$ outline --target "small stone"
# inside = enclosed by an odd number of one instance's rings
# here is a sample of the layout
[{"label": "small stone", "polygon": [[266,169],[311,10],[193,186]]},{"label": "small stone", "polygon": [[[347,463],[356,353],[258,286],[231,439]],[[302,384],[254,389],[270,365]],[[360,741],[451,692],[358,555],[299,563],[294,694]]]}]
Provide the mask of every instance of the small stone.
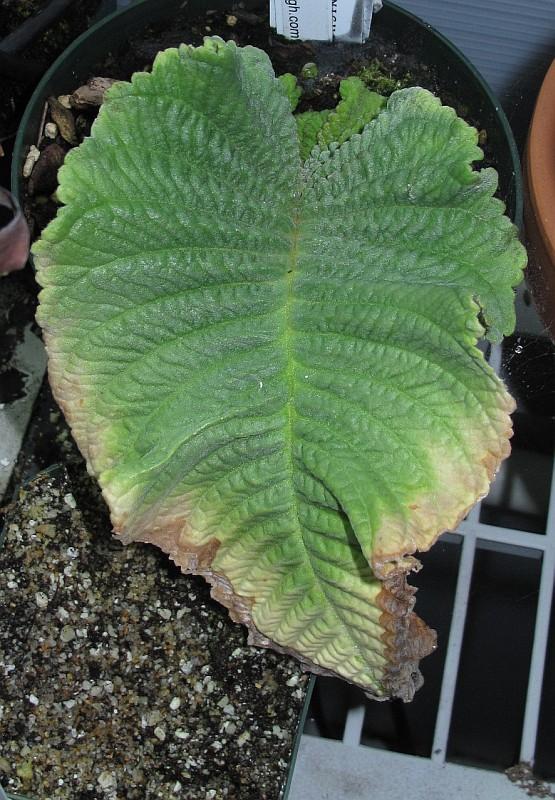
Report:
[{"label": "small stone", "polygon": [[162,608],[158,610],[158,614],[166,621],[171,619],[171,613],[170,609]]},{"label": "small stone", "polygon": [[181,729],[177,729],[174,733],[174,736],[179,739],[184,740],[188,738],[189,738],[189,733]]},{"label": "small stone", "polygon": [[35,594],[35,600],[36,604],[39,608],[44,609],[48,606],[48,599],[47,595],[43,592],[40,591]]},{"label": "small stone", "polygon": [[174,794],[176,794],[180,792],[182,788],[182,784],[178,781],[176,781],[176,782],[174,785],[172,790]]},{"label": "small stone", "polygon": [[178,710],[181,704],[181,701],[179,697],[173,697],[170,703],[170,709],[173,711]]},{"label": "small stone", "polygon": [[162,719],[162,714],[157,710],[148,712],[144,717],[145,723],[146,726],[151,727],[157,726]]},{"label": "small stone", "polygon": [[299,680],[299,676],[297,675],[293,675],[286,683],[287,686],[291,687],[296,686]]},{"label": "small stone", "polygon": [[67,94],[65,95],[61,95],[57,98],[59,103],[64,107],[68,109],[72,108],[71,107],[70,96],[71,95]]},{"label": "small stone", "polygon": [[21,780],[26,783],[32,780],[33,776],[33,772],[32,763],[29,761],[22,761],[16,768],[16,773]]},{"label": "small stone", "polygon": [[60,639],[65,643],[68,643],[74,640],[76,636],[75,629],[71,626],[67,625],[62,628],[60,635]]},{"label": "small stone", "polygon": [[52,122],[45,123],[44,132],[45,137],[51,139],[55,139],[58,133],[58,129],[56,124]]},{"label": "small stone", "polygon": [[33,170],[35,164],[40,156],[40,152],[36,146],[32,145],[30,146],[23,168],[23,177],[28,178],[31,174]]},{"label": "small stone", "polygon": [[164,728],[159,726],[155,727],[153,732],[157,739],[158,739],[163,742],[166,738],[166,732]]},{"label": "small stone", "polygon": [[111,772],[107,771],[103,771],[98,776],[97,780],[101,788],[105,789],[109,789],[115,787],[117,782],[115,774]]},{"label": "small stone", "polygon": [[71,509],[75,509],[77,506],[77,504],[72,494],[70,493],[66,493],[68,494],[65,494],[63,499],[64,499],[65,504],[71,508]]},{"label": "small stone", "polygon": [[228,704],[223,708],[223,712],[228,715],[230,716],[234,716],[235,714],[235,710],[233,705],[232,704]]},{"label": "small stone", "polygon": [[226,18],[226,24],[231,27],[235,26],[236,25],[238,20],[236,16],[234,15],[228,15]]},{"label": "small stone", "polygon": [[250,738],[250,733],[247,731],[245,731],[238,737],[237,742],[238,746],[242,747]]},{"label": "small stone", "polygon": [[34,694],[30,694],[28,697],[29,702],[33,705],[35,705],[35,706],[39,704],[39,698]]}]

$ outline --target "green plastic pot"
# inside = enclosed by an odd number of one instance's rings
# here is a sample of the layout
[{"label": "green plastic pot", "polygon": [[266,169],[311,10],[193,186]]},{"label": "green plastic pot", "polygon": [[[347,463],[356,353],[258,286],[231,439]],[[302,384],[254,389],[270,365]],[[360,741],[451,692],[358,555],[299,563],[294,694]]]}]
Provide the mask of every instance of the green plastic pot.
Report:
[{"label": "green plastic pot", "polygon": [[[449,84],[451,93],[468,111],[468,117],[479,121],[488,134],[488,141],[495,154],[501,195],[505,201],[508,213],[516,224],[520,226],[522,217],[522,184],[518,151],[507,119],[497,100],[480,74],[458,49],[426,23],[392,3],[385,0],[384,7],[373,21],[373,29],[397,44],[399,52],[410,53],[421,63],[428,66],[442,76],[442,84]],[[46,97],[70,92],[94,74],[96,65],[102,62],[107,55],[127,46],[129,38],[138,34],[148,26],[172,18],[176,8],[184,6],[181,0],[137,0],[134,4],[104,18],[73,42],[48,70],[34,92],[23,116],[16,139],[12,164],[12,191],[20,201],[23,195],[22,168],[29,146],[37,143]],[[288,797],[296,756],[314,682],[312,677],[295,739],[288,778],[281,800]],[[188,0],[187,9],[193,15],[204,9],[224,10],[231,6],[228,0]],[[267,13],[266,1],[251,6],[262,13]]]},{"label": "green plastic pot", "polygon": [[[496,155],[496,168],[499,174],[500,192],[506,203],[508,214],[519,227],[522,219],[522,183],[518,151],[507,119],[498,101],[478,71],[452,43],[430,26],[410,13],[385,0],[384,7],[374,18],[373,29],[397,44],[399,51],[413,54],[419,62],[433,69],[441,76],[442,84],[449,84],[452,94],[468,111],[469,118],[478,120],[488,134],[488,141]],[[134,4],[104,18],[75,40],[48,70],[34,92],[22,118],[15,144],[12,165],[12,191],[20,200],[22,196],[22,166],[29,146],[37,142],[46,98],[50,95],[66,94],[91,77],[97,64],[103,61],[108,54],[127,46],[128,40],[149,25],[171,19],[176,9],[183,6],[182,0],[137,0]],[[224,10],[232,5],[228,0],[188,0],[187,9],[193,15],[204,9]],[[266,0],[252,6],[261,13],[266,13]]]}]

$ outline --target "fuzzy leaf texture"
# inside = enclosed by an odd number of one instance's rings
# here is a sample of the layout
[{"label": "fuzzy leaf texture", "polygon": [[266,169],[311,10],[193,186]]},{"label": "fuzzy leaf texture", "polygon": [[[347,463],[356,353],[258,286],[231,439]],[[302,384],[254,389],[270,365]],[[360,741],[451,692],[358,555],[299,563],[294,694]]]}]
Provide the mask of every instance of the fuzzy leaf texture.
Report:
[{"label": "fuzzy leaf texture", "polygon": [[476,347],[484,319],[494,342],[513,329],[513,287],[519,280],[526,257],[498,199],[494,170],[472,171],[470,163],[481,156],[475,131],[424,89],[398,91],[374,120],[338,148],[316,149],[302,166],[294,116],[286,93],[263,51],[208,38],[202,48],[185,46],[158,54],[151,74],[140,73],[110,89],[90,137],[69,154],[59,176],[61,209],[34,249],[41,291],[39,317],[47,342],[51,383],[80,447],[109,504],[115,530],[124,541],[154,542],[186,571],[204,575],[234,619],[248,625],[251,642],[296,655],[308,668],[355,682],[373,696],[410,698],[420,682],[417,660],[434,648],[434,636],[412,611],[414,599],[405,574],[417,565],[412,553],[429,548],[443,530],[451,528],[488,489],[489,480],[509,450],[511,399]]}]

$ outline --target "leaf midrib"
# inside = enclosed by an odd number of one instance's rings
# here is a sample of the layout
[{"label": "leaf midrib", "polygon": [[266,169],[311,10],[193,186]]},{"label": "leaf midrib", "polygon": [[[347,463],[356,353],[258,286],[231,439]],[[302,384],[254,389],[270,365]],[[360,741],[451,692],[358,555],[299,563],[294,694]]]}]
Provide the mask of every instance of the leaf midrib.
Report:
[{"label": "leaf midrib", "polygon": [[295,473],[295,465],[293,459],[294,421],[296,415],[295,402],[296,383],[295,368],[296,361],[293,348],[294,328],[292,318],[295,299],[294,292],[295,277],[297,273],[301,235],[301,205],[302,193],[299,193],[298,204],[294,207],[289,265],[286,275],[285,326],[284,341],[286,360],[286,375],[288,390],[287,408],[286,441],[286,456],[290,475],[289,479],[291,488],[292,504],[297,525],[301,547],[306,557],[306,562],[323,597],[337,620],[339,626],[351,642],[355,653],[367,664],[367,660],[361,651],[361,646],[342,617],[333,599],[328,594],[326,582],[317,570],[313,562],[313,557],[310,549],[305,542],[303,532],[303,526],[300,518],[294,477]]}]

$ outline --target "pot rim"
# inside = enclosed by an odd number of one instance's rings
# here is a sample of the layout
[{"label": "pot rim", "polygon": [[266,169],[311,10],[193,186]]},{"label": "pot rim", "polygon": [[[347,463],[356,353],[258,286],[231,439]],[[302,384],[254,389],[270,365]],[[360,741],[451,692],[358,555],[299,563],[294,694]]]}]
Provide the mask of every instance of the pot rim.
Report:
[{"label": "pot rim", "polygon": [[555,208],[555,160],[553,156],[555,145],[555,60],[553,60],[544,78],[536,103],[530,126],[524,161],[525,165],[527,189],[529,202],[535,217],[535,223],[553,263],[555,264],[555,215],[550,221],[549,216]]}]

